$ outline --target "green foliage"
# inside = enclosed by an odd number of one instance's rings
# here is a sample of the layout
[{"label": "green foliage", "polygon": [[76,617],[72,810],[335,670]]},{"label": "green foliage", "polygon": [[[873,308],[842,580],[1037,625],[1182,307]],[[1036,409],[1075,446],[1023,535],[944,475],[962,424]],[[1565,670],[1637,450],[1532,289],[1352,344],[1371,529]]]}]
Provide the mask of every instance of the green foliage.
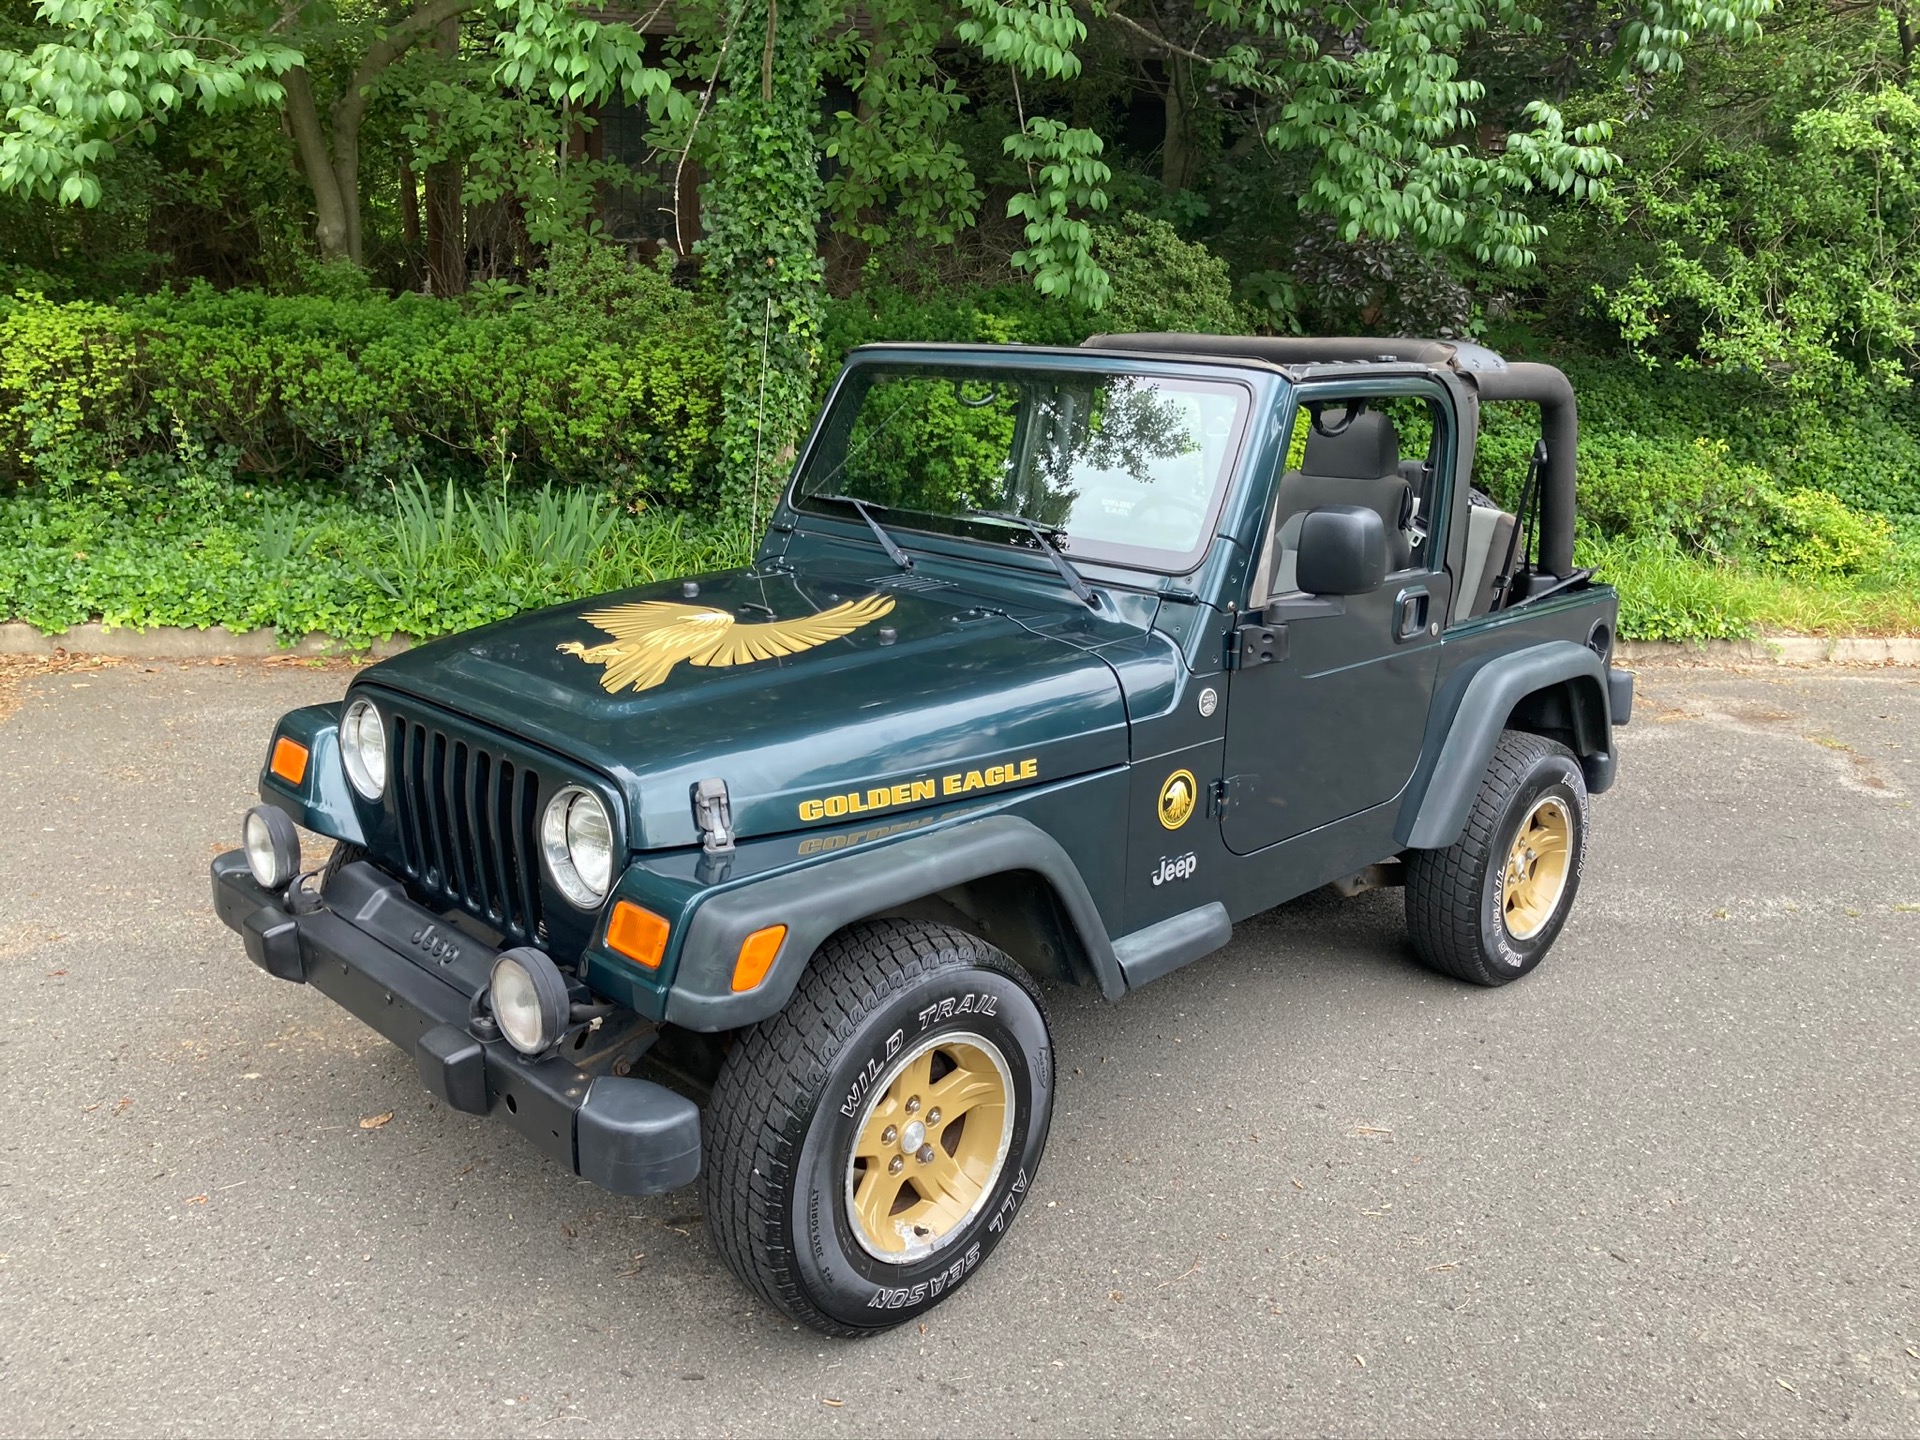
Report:
[{"label": "green foliage", "polygon": [[277,77],[301,62],[300,54],[265,26],[253,26],[237,37],[228,29],[229,16],[172,0],[40,0],[37,14],[51,36],[27,52],[0,48],[0,111],[7,119],[0,133],[0,189],[91,207],[101,202],[100,167],[128,140],[152,141],[156,124],[193,102],[205,112],[233,106],[278,104],[285,94]]},{"label": "green foliage", "polygon": [[1628,278],[1601,295],[1626,340],[1646,354],[1680,354],[1774,378],[1798,394],[1854,389],[1865,383],[1902,388],[1920,359],[1920,254],[1911,243],[1920,212],[1920,95],[1889,86],[1867,95],[1847,94],[1795,116],[1781,145],[1757,145],[1730,137],[1702,136],[1685,164],[1652,172],[1629,186],[1630,224],[1648,240],[1647,253]]},{"label": "green foliage", "polygon": [[1912,634],[1920,630],[1920,541],[1908,541],[1879,573],[1860,577],[1802,576],[1717,561],[1689,552],[1669,536],[1605,541],[1583,539],[1575,558],[1620,590],[1620,632],[1623,638],[1693,642],[1745,638],[1764,633],[1846,634]]},{"label": "green foliage", "polygon": [[1111,293],[1100,315],[1101,328],[1112,332],[1163,331],[1227,334],[1245,333],[1249,320],[1234,299],[1229,266],[1201,245],[1183,240],[1167,221],[1128,214],[1121,226],[1104,229],[1096,237],[1093,253],[1111,281]]},{"label": "green foliage", "polygon": [[24,300],[0,314],[0,338],[11,338],[0,372],[0,465],[20,479],[97,474],[140,450],[168,451],[178,433],[235,452],[242,470],[266,476],[383,476],[409,461],[478,473],[501,474],[516,461],[532,477],[616,487],[626,494],[691,499],[711,471],[720,374],[713,310],[669,286],[662,276],[589,252],[559,262],[528,295],[495,297],[481,314],[415,295],[384,299],[349,287],[339,298],[193,289],[182,295],[152,297],[117,311],[83,302],[62,306]]},{"label": "green foliage", "polygon": [[1107,203],[1105,187],[1112,177],[1110,168],[1100,158],[1104,142],[1091,130],[1070,127],[1045,116],[1027,119],[1021,131],[1006,138],[1005,152],[1026,167],[1032,188],[1008,201],[1008,216],[1023,219],[1026,248],[1014,252],[1010,261],[1016,269],[1032,273],[1034,287],[1043,295],[1058,296],[1097,311],[1110,295],[1110,279],[1092,258],[1093,230],[1075,211],[1103,211]]},{"label": "green foliage", "polygon": [[720,506],[736,522],[754,531],[786,476],[810,413],[824,297],[824,274],[817,247],[817,226],[824,199],[812,126],[820,87],[815,45],[821,0],[791,0],[774,15],[772,0],[746,0],[734,16],[734,37],[719,66],[727,91],[715,106],[710,143],[716,161],[706,191],[707,230],[698,247],[722,299],[724,373],[719,434]]},{"label": "green foliage", "polygon": [[1757,538],[1760,552],[1773,564],[1806,576],[1853,576],[1877,573],[1893,554],[1894,528],[1885,517],[1854,510],[1829,491],[1803,487],[1768,497],[1766,520]]},{"label": "green foliage", "polygon": [[892,341],[966,343],[1015,343],[1072,347],[1102,327],[1100,318],[1072,304],[1047,298],[1024,286],[1006,285],[985,290],[917,295],[892,286],[864,290],[846,299],[828,302],[821,345],[827,364],[819,371],[822,392],[846,353],[857,345]]},{"label": "green foliage", "polygon": [[532,608],[632,585],[744,563],[740,542],[676,512],[625,513],[587,491],[494,495],[482,499],[404,481],[389,496],[356,503],[330,492],[241,486],[223,477],[218,465],[145,464],[132,479],[59,497],[37,492],[0,500],[0,612],[53,632],[90,619],[132,627],[224,625],[239,631],[272,625],[289,641],[319,631],[356,646],[400,632],[421,637],[465,629]]},{"label": "green foliage", "polygon": [[133,359],[125,317],[110,307],[82,301],[52,305],[36,294],[22,294],[10,302],[0,302],[0,474],[65,486],[103,471],[123,458],[133,424]]},{"label": "green foliage", "polygon": [[953,78],[942,73],[935,53],[949,27],[948,11],[934,0],[878,0],[865,6],[871,29],[849,26],[825,41],[821,56],[822,73],[844,83],[855,97],[855,110],[838,110],[830,119],[823,151],[836,165],[826,181],[824,201],[838,231],[869,246],[884,247],[901,235],[946,246],[976,220],[983,195],[962,147],[953,137],[953,122],[968,102]]},{"label": "green foliage", "polygon": [[[1778,490],[1828,489],[1856,509],[1878,512],[1905,524],[1920,523],[1920,405],[1912,395],[1793,397],[1755,376],[1666,365],[1652,369],[1584,353],[1540,354],[1538,342],[1523,334],[1494,339],[1509,357],[1550,359],[1569,373],[1580,405],[1581,519],[1616,534],[1713,524],[1708,516],[1689,521],[1688,514],[1735,503],[1751,489],[1738,472],[1758,469]],[[1480,450],[1482,487],[1509,500],[1516,492],[1535,433],[1517,406],[1489,405]]]},{"label": "green foliage", "polygon": [[1575,561],[1595,570],[1599,578],[1616,587],[1620,595],[1619,634],[1626,639],[1695,642],[1749,637],[1757,631],[1752,607],[1732,571],[1690,556],[1670,536],[1649,539],[1580,544]]},{"label": "green foliage", "polygon": [[[1920,92],[1888,6],[1830,6],[1818,0],[1783,0],[1756,44],[1700,46],[1688,73],[1661,79],[1647,94],[1648,118],[1620,134],[1625,167],[1601,212],[1561,218],[1562,275],[1581,289],[1563,301],[1590,304],[1643,359],[1743,371],[1798,396],[1904,387],[1920,365],[1920,256],[1912,243],[1920,218]],[[1591,112],[1618,104],[1610,93],[1591,93],[1572,102]]]}]

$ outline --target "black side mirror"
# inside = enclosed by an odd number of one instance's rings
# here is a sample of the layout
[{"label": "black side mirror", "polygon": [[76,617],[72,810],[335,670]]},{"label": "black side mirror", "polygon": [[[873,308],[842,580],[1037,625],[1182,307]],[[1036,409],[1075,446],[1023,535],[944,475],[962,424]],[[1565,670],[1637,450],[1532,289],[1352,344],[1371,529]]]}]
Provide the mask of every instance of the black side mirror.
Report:
[{"label": "black side mirror", "polygon": [[1319,596],[1350,596],[1368,593],[1382,584],[1386,575],[1387,551],[1384,521],[1377,512],[1364,506],[1336,505],[1313,508],[1303,518],[1297,547],[1296,584],[1308,594]]}]

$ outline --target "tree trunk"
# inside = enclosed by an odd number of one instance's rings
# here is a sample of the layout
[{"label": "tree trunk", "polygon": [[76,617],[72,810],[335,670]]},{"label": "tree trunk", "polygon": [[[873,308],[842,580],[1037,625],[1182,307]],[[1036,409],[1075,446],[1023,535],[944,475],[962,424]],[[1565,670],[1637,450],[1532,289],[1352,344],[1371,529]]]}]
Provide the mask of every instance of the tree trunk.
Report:
[{"label": "tree trunk", "polygon": [[410,260],[420,241],[420,220],[418,179],[410,163],[403,159],[399,164],[400,211],[403,243],[409,253]]},{"label": "tree trunk", "polygon": [[349,258],[349,227],[343,200],[314,99],[310,77],[303,66],[288,70],[281,78],[285,96],[285,112],[313,198],[315,217],[315,239],[323,262]]},{"label": "tree trunk", "polygon": [[[429,292],[446,298],[464,293],[467,289],[466,244],[464,229],[464,207],[461,202],[462,178],[459,162],[448,160],[429,166],[426,177],[427,267]],[[441,57],[457,57],[460,25],[456,16],[440,23],[435,43]]]},{"label": "tree trunk", "polygon": [[1191,62],[1180,56],[1171,56],[1166,59],[1167,86],[1164,99],[1164,122],[1161,178],[1164,191],[1174,193],[1188,189],[1192,185],[1195,159],[1192,131],[1192,108],[1189,101],[1192,90]]},{"label": "tree trunk", "polygon": [[315,201],[316,241],[324,260],[346,259],[358,264],[363,257],[359,175],[360,135],[368,104],[367,91],[377,78],[421,38],[435,31],[443,54],[457,53],[460,16],[479,0],[427,0],[372,43],[332,108],[330,134],[322,128],[310,78],[304,67],[295,67],[282,77],[287,118]]}]

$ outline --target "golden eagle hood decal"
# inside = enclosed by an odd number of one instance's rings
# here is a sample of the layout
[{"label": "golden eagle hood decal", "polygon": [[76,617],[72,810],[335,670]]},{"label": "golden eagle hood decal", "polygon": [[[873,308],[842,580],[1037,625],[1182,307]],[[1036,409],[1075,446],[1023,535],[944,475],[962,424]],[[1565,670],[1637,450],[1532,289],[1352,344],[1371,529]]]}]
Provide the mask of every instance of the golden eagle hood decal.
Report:
[{"label": "golden eagle hood decal", "polygon": [[605,667],[600,684],[610,693],[647,690],[662,683],[676,663],[721,667],[798,654],[847,635],[893,610],[893,597],[872,595],[798,618],[742,625],[727,611],[705,606],[660,601],[633,603],[585,613],[582,618],[614,638],[611,642],[588,647],[576,641],[563,642],[556,649]]}]

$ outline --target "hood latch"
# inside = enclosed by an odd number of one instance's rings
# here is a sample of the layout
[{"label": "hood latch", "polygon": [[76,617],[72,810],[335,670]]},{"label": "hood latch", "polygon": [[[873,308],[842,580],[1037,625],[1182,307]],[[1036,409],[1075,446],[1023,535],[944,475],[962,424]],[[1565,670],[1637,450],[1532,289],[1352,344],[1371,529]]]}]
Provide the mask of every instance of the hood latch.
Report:
[{"label": "hood latch", "polygon": [[701,833],[703,849],[708,854],[732,852],[735,848],[729,792],[725,780],[718,778],[707,778],[696,782],[690,789],[695,824]]}]

